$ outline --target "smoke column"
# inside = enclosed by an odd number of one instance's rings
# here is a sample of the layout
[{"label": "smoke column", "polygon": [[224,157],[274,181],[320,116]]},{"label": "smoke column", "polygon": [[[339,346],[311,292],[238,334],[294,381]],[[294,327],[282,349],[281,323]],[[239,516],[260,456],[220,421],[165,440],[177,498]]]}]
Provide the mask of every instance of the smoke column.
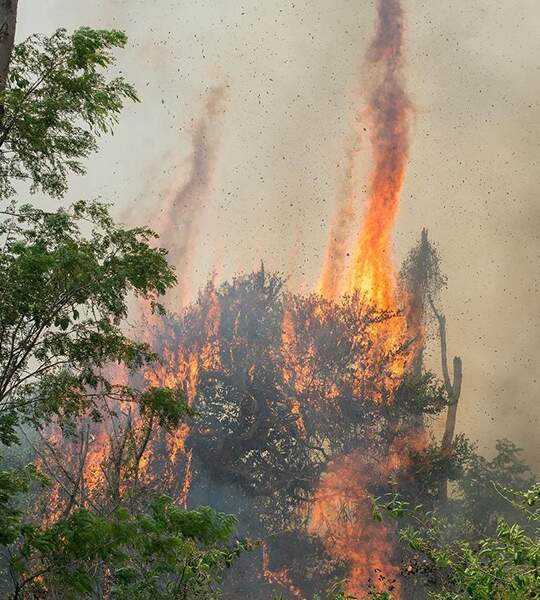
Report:
[{"label": "smoke column", "polygon": [[333,300],[340,295],[343,277],[347,264],[347,251],[356,213],[355,179],[354,175],[355,169],[356,145],[347,151],[345,177],[339,198],[339,204],[331,226],[324,264],[319,283],[319,291],[325,298]]},{"label": "smoke column", "polygon": [[222,118],[225,111],[224,106],[227,99],[227,85],[222,85],[211,88],[206,100],[204,114],[195,124],[192,131],[192,152],[189,159],[189,173],[186,180],[172,185],[165,193],[161,210],[151,227],[159,234],[162,244],[169,252],[170,261],[177,269],[179,282],[170,300],[173,304],[172,309],[179,309],[188,302],[191,290],[189,284],[200,218],[211,190],[219,145],[219,136]]}]

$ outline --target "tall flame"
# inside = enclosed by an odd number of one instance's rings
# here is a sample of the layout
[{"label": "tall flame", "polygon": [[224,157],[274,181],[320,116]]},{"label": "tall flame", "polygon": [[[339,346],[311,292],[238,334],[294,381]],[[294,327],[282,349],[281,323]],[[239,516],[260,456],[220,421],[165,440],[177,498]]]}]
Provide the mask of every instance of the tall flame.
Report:
[{"label": "tall flame", "polygon": [[393,309],[395,305],[393,284],[394,280],[391,256],[392,231],[399,205],[399,197],[403,186],[409,151],[409,128],[411,103],[406,90],[403,70],[404,62],[403,41],[404,19],[400,0],[381,0],[378,7],[378,25],[376,35],[368,50],[366,57],[367,75],[373,84],[368,93],[367,115],[370,125],[370,136],[373,152],[374,166],[370,181],[368,205],[358,239],[348,283],[349,291],[358,291],[380,309]]},{"label": "tall flame", "polygon": [[[366,301],[378,311],[398,312],[395,277],[391,259],[392,233],[404,180],[409,151],[409,131],[412,106],[406,91],[404,72],[404,18],[401,0],[378,0],[378,21],[376,34],[365,56],[366,117],[373,154],[373,169],[369,179],[368,202],[355,244],[351,263],[347,266],[347,250],[356,212],[355,175],[358,135],[347,155],[346,178],[339,207],[332,227],[319,287],[322,296],[312,296],[313,307],[306,324],[296,322],[294,306],[285,304],[281,326],[281,373],[284,389],[290,390],[290,412],[301,438],[307,438],[311,425],[306,403],[319,396],[330,405],[340,393],[323,378],[318,382],[312,359],[318,351],[314,343],[300,344],[302,327],[316,332],[324,318],[324,303],[336,306],[343,292],[348,292],[356,308]],[[319,537],[330,556],[349,564],[348,593],[361,596],[370,580],[376,589],[381,589],[398,576],[399,568],[393,561],[395,538],[392,528],[372,522],[368,489],[384,482],[392,471],[406,468],[406,449],[422,447],[423,437],[407,436],[378,464],[356,450],[333,458],[322,475],[306,509],[308,533]],[[168,347],[166,327],[159,318],[148,315],[147,342],[163,341],[164,365],[144,373],[147,383],[159,386],[182,387],[189,405],[195,407],[204,372],[223,369],[220,330],[223,326],[220,299],[213,282],[201,297],[198,308],[204,324],[197,340],[182,346]],[[217,117],[224,90],[217,87],[209,97],[206,114],[195,128],[191,171],[188,180],[167,196],[161,214],[153,224],[171,251],[172,261],[183,268],[189,264],[202,196],[208,193],[215,160],[215,149],[208,137]],[[166,438],[167,475],[176,486],[176,501],[186,507],[192,479],[193,452],[189,447],[190,425],[185,424]],[[359,382],[363,382],[362,369],[378,373],[381,355],[385,358],[411,334],[405,318],[391,318],[377,325],[361,365],[357,364]],[[107,438],[103,428],[103,440],[97,439],[88,454],[85,484],[99,487]],[[285,588],[294,596],[302,595],[286,569],[271,571],[268,545],[263,545],[263,573],[267,580]],[[390,367],[390,379],[400,378],[409,366],[402,354]],[[186,302],[187,290],[180,287],[177,307]],[[246,371],[251,378],[256,367],[255,363]]]},{"label": "tall flame", "polygon": [[[354,199],[354,151],[348,153],[347,183],[332,226],[319,287],[320,292],[325,298],[336,299],[343,290],[356,295],[379,310],[397,312],[398,306],[392,257],[392,233],[399,206],[409,152],[409,131],[412,106],[406,90],[404,72],[404,17],[401,0],[379,0],[376,34],[366,53],[364,67],[366,98],[365,120],[368,126],[373,158],[373,166],[369,182],[367,207],[364,213],[348,272],[345,265],[348,237],[355,212]],[[309,530],[320,537],[331,555],[350,564],[347,592],[359,597],[370,582],[379,591],[390,585],[399,594],[399,585],[394,581],[400,569],[392,563],[393,534],[388,528],[373,523],[367,491],[369,486],[384,481],[391,468],[404,467],[400,455],[392,452],[387,465],[372,466],[361,456],[354,453],[342,457],[331,464],[323,474],[313,499]],[[390,319],[379,331],[374,346],[389,352],[416,332],[407,331],[406,319]],[[407,367],[407,361],[400,360],[391,366],[392,376],[401,378]],[[417,439],[413,435],[403,441],[404,447],[418,445]]]},{"label": "tall flame", "polygon": [[[394,276],[391,257],[392,245],[392,232],[399,205],[399,198],[403,185],[409,152],[409,129],[412,106],[406,90],[404,72],[404,18],[401,0],[379,0],[377,32],[365,55],[364,72],[364,82],[367,104],[365,112],[373,154],[373,169],[370,177],[368,202],[348,274],[344,272],[344,256],[350,224],[355,209],[352,204],[354,164],[348,166],[347,175],[349,182],[345,189],[346,196],[338,209],[330,235],[326,258],[320,283],[320,291],[326,297],[335,297],[343,285],[349,293],[356,292],[382,310],[394,310],[396,305],[394,295]],[[349,151],[349,164],[356,154]]]}]

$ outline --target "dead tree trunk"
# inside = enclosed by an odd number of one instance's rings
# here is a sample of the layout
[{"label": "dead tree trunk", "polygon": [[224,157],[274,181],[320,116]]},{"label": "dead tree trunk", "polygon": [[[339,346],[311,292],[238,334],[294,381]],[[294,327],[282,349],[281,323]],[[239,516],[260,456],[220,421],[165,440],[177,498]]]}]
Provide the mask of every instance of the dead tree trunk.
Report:
[{"label": "dead tree trunk", "polygon": [[[449,401],[444,433],[442,438],[441,449],[443,455],[450,455],[455,432],[458,404],[461,392],[462,380],[462,362],[460,357],[456,356],[453,360],[453,373],[451,378],[448,364],[446,330],[446,321],[445,317],[436,307],[430,295],[429,300],[430,304],[438,323],[441,357],[441,363],[444,385]],[[444,477],[439,486],[439,499],[441,503],[446,503],[448,496],[448,480]]]}]

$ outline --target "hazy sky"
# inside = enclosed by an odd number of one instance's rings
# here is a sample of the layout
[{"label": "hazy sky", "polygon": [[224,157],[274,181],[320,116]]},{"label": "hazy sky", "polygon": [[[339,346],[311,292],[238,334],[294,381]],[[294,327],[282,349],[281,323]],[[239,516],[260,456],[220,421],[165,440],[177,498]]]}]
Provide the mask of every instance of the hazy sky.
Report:
[{"label": "hazy sky", "polygon": [[[122,28],[130,37],[129,47],[120,54],[119,69],[138,89],[143,103],[127,108],[114,137],[105,141],[102,153],[90,161],[88,176],[73,181],[72,197],[101,197],[115,203],[116,215],[131,224],[149,222],[161,205],[162,192],[181,185],[189,176],[192,131],[204,114],[210,88],[224,85],[228,97],[219,127],[209,141],[217,154],[210,183],[200,203],[193,245],[194,270],[178,272],[196,289],[214,267],[222,277],[256,266],[260,260],[291,275],[291,284],[308,290],[315,284],[322,262],[329,222],[344,169],[343,156],[360,104],[358,68],[375,23],[374,2],[367,0],[190,0],[28,0],[20,2],[19,36],[84,25]],[[394,238],[397,265],[424,226],[439,245],[450,287],[443,298],[448,321],[450,351],[463,356],[464,382],[459,428],[480,441],[482,451],[492,447],[494,438],[505,436],[526,447],[529,461],[540,464],[540,354],[537,350],[540,331],[539,263],[540,191],[540,5],[537,0],[403,0],[408,22],[409,89],[416,108],[410,164]]]}]

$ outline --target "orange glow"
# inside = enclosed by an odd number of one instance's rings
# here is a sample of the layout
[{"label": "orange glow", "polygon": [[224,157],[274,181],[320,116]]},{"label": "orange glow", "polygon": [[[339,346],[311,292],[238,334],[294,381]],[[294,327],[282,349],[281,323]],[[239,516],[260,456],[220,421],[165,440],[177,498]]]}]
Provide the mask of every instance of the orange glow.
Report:
[{"label": "orange glow", "polygon": [[[373,520],[369,491],[384,486],[392,474],[410,467],[409,451],[424,450],[426,442],[423,430],[396,438],[383,457],[368,457],[358,450],[346,453],[343,448],[358,447],[342,443],[337,457],[325,452],[333,444],[329,436],[318,441],[315,450],[306,443],[315,423],[328,407],[338,406],[342,390],[336,383],[330,367],[320,364],[322,344],[333,350],[339,346],[339,331],[329,344],[321,335],[335,308],[351,307],[352,318],[345,322],[352,336],[350,354],[356,357],[347,366],[351,383],[346,392],[354,402],[358,398],[375,403],[392,402],[391,394],[410,368],[417,346],[410,346],[409,352],[398,352],[409,339],[421,340],[421,320],[402,316],[408,300],[398,296],[392,256],[392,234],[404,182],[409,150],[408,140],[411,105],[404,86],[403,13],[400,0],[378,0],[378,29],[365,58],[367,106],[365,116],[373,157],[367,203],[350,262],[347,251],[357,210],[355,164],[359,136],[355,134],[353,147],[347,154],[346,179],[333,225],[318,286],[319,295],[312,294],[299,310],[292,297],[283,298],[281,321],[271,333],[280,345],[271,355],[281,379],[279,391],[292,427],[286,431],[309,447],[304,456],[318,450],[328,462],[315,490],[307,486],[299,513],[306,516],[308,534],[319,538],[329,556],[348,565],[347,593],[364,598],[369,585],[380,591],[390,584],[398,598],[400,592],[395,529]],[[147,369],[143,375],[147,385],[182,389],[188,406],[195,407],[205,373],[221,371],[230,359],[219,342],[222,323],[229,325],[241,344],[241,310],[237,310],[230,324],[225,306],[212,280],[193,306],[197,324],[204,323],[188,341],[175,342],[167,330],[167,320],[150,314],[145,306],[140,309],[146,319],[141,332],[144,340],[158,349],[164,364]],[[196,153],[206,151],[208,142],[203,135],[194,151],[190,180],[169,198],[161,215],[156,216],[156,226],[172,249],[172,260],[190,262],[198,216],[194,204],[187,207],[187,235],[178,248],[173,245],[178,234],[176,202],[198,201],[201,194],[208,194],[215,155],[198,157]],[[192,427],[186,423],[167,435],[141,461],[141,476],[151,472],[151,463],[159,449],[159,463],[178,504],[187,508],[196,461],[189,443]],[[107,486],[102,466],[110,453],[111,439],[105,425],[90,438],[83,477],[84,488],[90,492]],[[286,568],[276,571],[270,569],[269,547],[262,544],[263,574],[267,581],[289,590],[293,596],[302,597],[302,592],[294,585]],[[364,315],[370,305],[376,312],[367,332],[359,330],[356,312]],[[242,367],[243,379],[255,380],[257,365],[247,357]],[[216,116],[219,93],[200,127],[204,133]],[[175,299],[177,307],[184,306],[189,292],[184,282]],[[59,503],[61,488],[55,488],[52,498]],[[363,388],[370,379],[378,379],[367,391]],[[336,407],[337,419],[347,418]],[[360,360],[355,353],[359,347],[364,353]]]},{"label": "orange glow", "polygon": [[[302,362],[299,356],[296,341],[296,329],[292,312],[286,303],[283,310],[282,333],[282,338],[281,342],[282,346],[283,365],[283,379],[285,383],[293,387],[294,391],[302,391]],[[291,401],[291,412],[296,418],[295,422],[298,429],[302,434],[306,433],[305,425],[302,415],[300,402],[295,397]]]},{"label": "orange glow", "polygon": [[[328,553],[333,557],[350,565],[346,592],[360,598],[366,590],[369,582],[379,591],[383,590],[381,578],[388,584],[399,576],[399,566],[391,560],[395,549],[395,533],[386,525],[374,521],[372,514],[371,503],[366,491],[370,483],[384,480],[382,470],[378,465],[372,464],[359,452],[354,452],[333,462],[322,475],[319,487],[314,495],[308,527],[309,532],[320,537]],[[399,593],[399,588],[396,580],[394,593]]]},{"label": "orange glow", "polygon": [[[353,201],[355,152],[350,151],[346,186],[334,219],[318,290],[325,298],[336,299],[343,290],[380,311],[399,312],[400,302],[396,296],[395,274],[392,259],[392,234],[404,181],[409,152],[409,128],[412,106],[405,88],[403,38],[404,24],[401,0],[379,0],[377,32],[365,56],[364,73],[367,105],[364,114],[373,156],[373,164],[369,182],[367,205],[354,247],[353,255],[347,273],[345,262],[349,231],[355,212]],[[391,561],[395,540],[391,530],[373,521],[370,504],[366,492],[372,485],[385,482],[393,470],[405,468],[406,449],[421,449],[425,444],[424,435],[405,436],[391,450],[386,463],[372,466],[365,458],[354,452],[332,463],[322,476],[313,500],[309,530],[321,538],[330,555],[350,564],[348,592],[360,597],[370,580],[376,589],[383,589],[383,584],[397,578],[400,569]],[[372,355],[366,359],[375,370],[377,352],[390,353],[411,338],[421,341],[420,320],[406,319],[400,316],[387,320],[374,333]],[[396,359],[390,366],[392,380],[399,380],[406,372],[415,354],[416,344],[405,358]],[[398,583],[393,594],[399,594]]]}]

